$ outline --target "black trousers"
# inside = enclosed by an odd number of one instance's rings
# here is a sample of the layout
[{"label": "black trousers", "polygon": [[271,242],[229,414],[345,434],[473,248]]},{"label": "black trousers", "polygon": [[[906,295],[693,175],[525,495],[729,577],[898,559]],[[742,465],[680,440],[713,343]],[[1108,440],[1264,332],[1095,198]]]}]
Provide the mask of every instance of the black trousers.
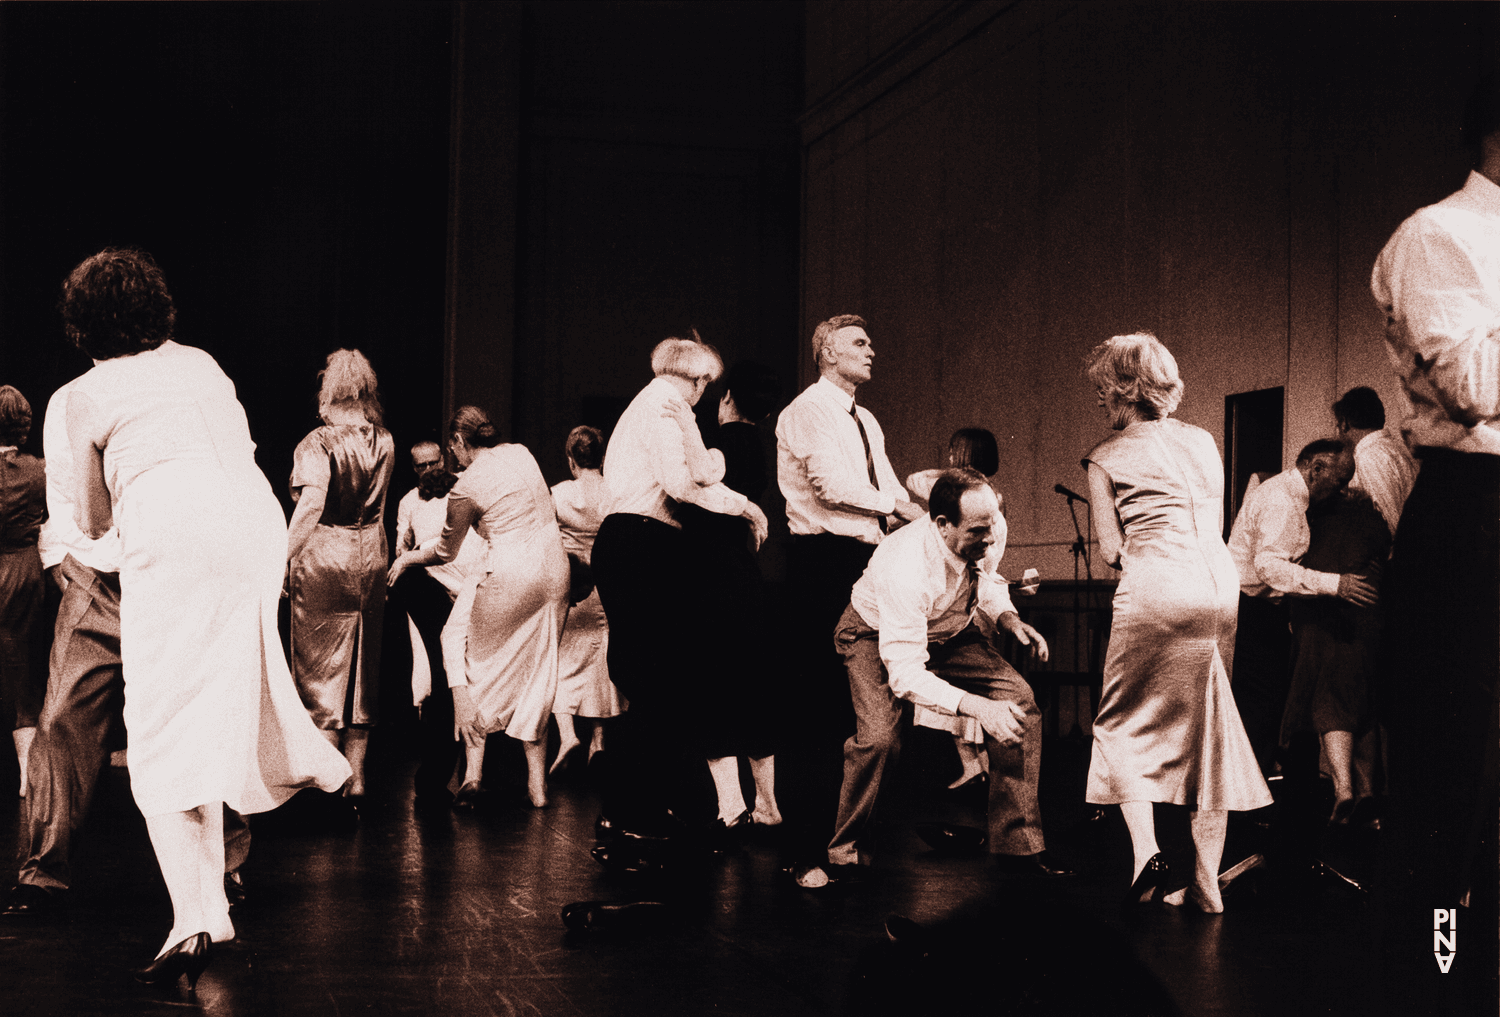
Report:
[{"label": "black trousers", "polygon": [[[1382,970],[1391,1013],[1494,1013],[1496,1009],[1497,877],[1497,686],[1500,682],[1500,456],[1422,449],[1420,475],[1405,506],[1381,586],[1384,621],[1382,665],[1377,675],[1376,708],[1387,729],[1390,800],[1381,834],[1383,854],[1376,890],[1383,951]],[[1458,950],[1448,974],[1441,974],[1433,956],[1433,909],[1453,909],[1467,892],[1471,903],[1458,923]]]},{"label": "black trousers", "polygon": [[1270,775],[1278,759],[1281,727],[1290,689],[1292,648],[1288,606],[1285,601],[1273,601],[1240,593],[1231,689],[1247,735],[1263,773]]},{"label": "black trousers", "polygon": [[850,599],[851,588],[863,573],[876,547],[849,537],[820,534],[791,537],[787,562],[787,592],[781,624],[784,667],[792,685],[785,734],[777,756],[777,796],[786,829],[786,846],[791,863],[820,864],[827,860],[827,847],[834,834],[843,774],[844,743],[856,730],[848,676],[833,638],[837,624]]},{"label": "black trousers", "polygon": [[420,746],[420,762],[414,778],[415,792],[419,798],[444,798],[462,752],[461,744],[455,739],[453,702],[442,661],[440,635],[451,611],[453,602],[446,589],[423,568],[406,570],[391,590],[390,601],[394,608],[409,615],[422,637],[432,679],[432,691],[421,707]]},{"label": "black trousers", "polygon": [[652,834],[672,828],[668,813],[682,819],[692,815],[694,777],[708,780],[705,762],[691,751],[690,728],[700,722],[693,679],[706,665],[693,659],[701,641],[689,631],[699,616],[698,606],[688,603],[693,594],[687,541],[681,531],[655,519],[633,514],[612,514],[603,521],[592,551],[592,572],[610,627],[608,662],[611,679],[629,702],[629,708],[612,722],[604,796],[604,815],[627,828]]}]

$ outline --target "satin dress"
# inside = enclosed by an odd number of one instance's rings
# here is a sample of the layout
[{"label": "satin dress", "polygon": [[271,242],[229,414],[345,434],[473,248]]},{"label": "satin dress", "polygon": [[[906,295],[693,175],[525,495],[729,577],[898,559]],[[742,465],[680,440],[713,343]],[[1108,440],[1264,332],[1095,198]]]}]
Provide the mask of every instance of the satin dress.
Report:
[{"label": "satin dress", "polygon": [[1086,791],[1087,802],[1101,804],[1147,801],[1178,804],[1201,810],[1252,810],[1272,803],[1239,715],[1228,683],[1235,639],[1239,589],[1238,573],[1221,535],[1223,467],[1213,438],[1204,430],[1170,419],[1133,423],[1093,449],[1083,461],[1101,466],[1113,480],[1114,503],[1123,527],[1122,576],[1113,601],[1113,618]]},{"label": "satin dress", "polygon": [[[624,708],[624,701],[609,677],[607,662],[609,626],[598,592],[595,588],[580,602],[569,609],[559,645],[558,684],[552,712],[592,718],[616,717]],[[603,493],[603,478],[596,475],[593,483],[576,479],[558,483],[551,490],[564,550],[587,564],[591,563],[592,546],[603,518],[600,503]]]},{"label": "satin dress", "polygon": [[291,665],[301,697],[318,728],[329,730],[371,725],[376,721],[382,627],[389,556],[383,516],[387,490],[395,462],[393,438],[383,427],[368,425],[323,425],[306,436],[296,448],[290,485],[295,500],[309,484],[326,490],[325,505],[315,529],[291,566]]},{"label": "satin dress", "polygon": [[257,463],[245,415],[231,383],[208,353],[170,341],[154,350],[100,362],[77,382],[71,397],[83,394],[94,403],[100,432],[109,435],[103,454],[105,478],[121,540],[121,641],[131,790],[142,814],[148,817],[221,801],[242,814],[276,808],[302,786],[334,791],[350,776],[349,766],[313,725],[298,699],[279,639],[276,619],[287,552],[286,519]]},{"label": "satin dress", "polygon": [[451,685],[462,674],[470,688],[477,712],[476,727],[485,734],[499,731],[524,742],[538,741],[546,732],[557,691],[559,641],[567,610],[569,569],[549,490],[535,461],[523,445],[505,444],[479,452],[450,492],[448,522],[439,545],[443,559],[455,558],[471,526],[487,543],[484,561],[472,569],[460,591],[441,637],[444,665]]}]

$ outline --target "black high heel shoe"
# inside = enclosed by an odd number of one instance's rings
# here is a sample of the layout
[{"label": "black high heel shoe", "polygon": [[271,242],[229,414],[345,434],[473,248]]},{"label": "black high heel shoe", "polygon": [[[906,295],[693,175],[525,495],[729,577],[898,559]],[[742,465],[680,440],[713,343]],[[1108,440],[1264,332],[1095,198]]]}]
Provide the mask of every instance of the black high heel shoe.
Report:
[{"label": "black high heel shoe", "polygon": [[1155,893],[1166,885],[1169,875],[1169,869],[1163,856],[1159,851],[1150,858],[1125,895],[1122,905],[1127,908],[1150,901]]},{"label": "black high heel shoe", "polygon": [[200,932],[181,941],[144,968],[134,972],[136,980],[142,983],[156,985],[174,985],[180,975],[186,975],[190,991],[195,989],[197,980],[209,963],[211,942],[208,932]]}]

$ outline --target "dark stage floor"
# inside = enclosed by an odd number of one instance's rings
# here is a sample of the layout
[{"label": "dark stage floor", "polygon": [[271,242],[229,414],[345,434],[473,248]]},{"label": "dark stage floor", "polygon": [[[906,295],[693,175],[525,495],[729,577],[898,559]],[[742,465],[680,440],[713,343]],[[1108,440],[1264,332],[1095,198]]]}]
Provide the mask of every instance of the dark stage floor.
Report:
[{"label": "dark stage floor", "polygon": [[[1366,1014],[1375,1011],[1367,906],[1331,887],[1286,901],[1242,890],[1222,917],[1156,906],[1122,919],[1117,903],[1128,875],[1128,842],[1117,809],[1092,822],[1081,800],[1088,744],[1064,738],[1048,741],[1043,772],[1044,809],[1052,854],[1082,871],[1076,880],[1047,883],[996,873],[983,857],[943,858],[926,851],[911,825],[922,818],[977,823],[983,802],[942,790],[956,762],[945,737],[919,730],[912,738],[880,836],[880,855],[868,880],[816,894],[797,889],[780,873],[774,840],[755,841],[682,877],[671,888],[606,875],[589,856],[598,800],[584,773],[560,776],[545,811],[521,804],[519,754],[502,760],[516,785],[494,793],[487,812],[413,818],[408,764],[377,739],[372,747],[374,800],[354,829],[319,829],[286,811],[254,819],[255,845],[244,875],[253,897],[235,913],[240,941],[218,951],[196,994],[137,986],[128,970],[148,960],[170,923],[169,904],[122,770],[111,771],[86,832],[69,911],[54,923],[0,927],[0,1011],[7,1015],[144,1014],[535,1014],[1064,1014],[1155,1015]],[[673,905],[659,926],[568,935],[558,917],[562,905],[581,898],[632,898],[645,892]],[[883,924],[893,912],[917,921],[927,934],[917,947],[889,942]],[[1233,831],[1231,855],[1259,833],[1249,820]],[[4,836],[14,836],[15,818],[7,809]]]}]

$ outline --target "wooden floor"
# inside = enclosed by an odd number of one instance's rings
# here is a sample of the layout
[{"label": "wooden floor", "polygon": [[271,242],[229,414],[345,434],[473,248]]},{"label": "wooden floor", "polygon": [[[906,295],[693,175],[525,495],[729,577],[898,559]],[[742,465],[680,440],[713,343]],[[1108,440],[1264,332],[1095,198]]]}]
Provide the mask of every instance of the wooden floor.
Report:
[{"label": "wooden floor", "polygon": [[[797,889],[779,871],[775,839],[757,841],[664,883],[608,875],[590,858],[598,800],[585,773],[562,775],[543,811],[521,803],[519,753],[501,753],[499,788],[483,813],[413,817],[409,762],[397,744],[372,742],[372,802],[352,829],[320,823],[298,804],[253,821],[255,842],[245,875],[252,898],[234,914],[240,939],[215,955],[195,994],[137,986],[127,972],[150,958],[170,924],[169,904],[122,769],[110,772],[83,836],[71,906],[57,922],[0,926],[0,1013],[7,1015],[350,1014],[563,1015],[1063,1014],[1156,1015],[1366,1014],[1378,1011],[1366,904],[1330,889],[1289,900],[1242,893],[1221,917],[1157,906],[1122,918],[1117,903],[1128,875],[1128,842],[1116,809],[1095,821],[1081,801],[1087,743],[1049,738],[1044,756],[1043,803],[1050,850],[1082,873],[1075,880],[1047,883],[999,874],[982,858],[942,858],[927,851],[911,828],[923,818],[979,823],[983,803],[942,790],[956,763],[944,736],[916,731],[878,833],[879,854],[870,880],[817,895]],[[651,896],[672,906],[665,922],[610,932],[566,933],[558,913],[571,900]],[[927,930],[920,950],[888,941],[883,925],[889,914],[905,915]],[[1262,831],[1251,817],[1237,817],[1228,854],[1245,851]],[[13,836],[17,817],[6,814],[0,835]]]}]

